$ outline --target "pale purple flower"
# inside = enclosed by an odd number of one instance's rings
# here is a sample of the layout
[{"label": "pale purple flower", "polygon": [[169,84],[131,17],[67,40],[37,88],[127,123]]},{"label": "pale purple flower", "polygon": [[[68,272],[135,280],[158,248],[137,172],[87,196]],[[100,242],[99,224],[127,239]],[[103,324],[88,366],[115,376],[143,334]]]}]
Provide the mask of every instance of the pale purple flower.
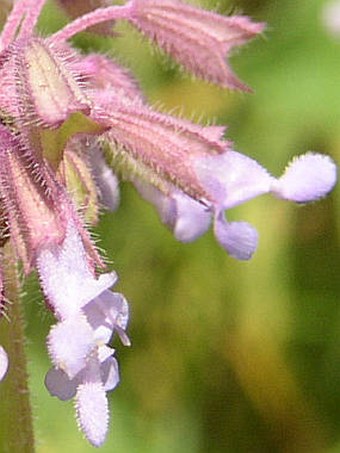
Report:
[{"label": "pale purple flower", "polygon": [[[118,293],[113,293],[109,289],[117,280],[115,273],[103,274],[95,278],[89,265],[81,238],[74,224],[70,221],[63,244],[40,251],[37,261],[37,265],[43,290],[47,301],[59,321],[51,330],[48,337],[48,351],[54,366],[46,378],[46,384],[52,395],[56,395],[61,399],[68,399],[75,396],[79,425],[90,442],[97,446],[104,442],[108,424],[108,408],[105,392],[113,389],[118,382],[118,364],[112,356],[114,351],[105,345],[109,343],[114,332],[118,334],[125,345],[129,345],[129,340],[125,333],[128,320],[128,306],[124,297]],[[61,289],[60,282],[66,282]],[[93,411],[88,409],[93,406]]]},{"label": "pale purple flower", "polygon": [[[84,245],[80,235],[77,230],[76,226],[71,220],[67,227],[66,235],[61,245],[57,244],[53,247],[47,247],[42,249],[37,258],[37,267],[39,274],[42,288],[49,304],[53,309],[57,317],[61,320],[66,319],[78,314],[84,306],[108,288],[114,285],[117,279],[117,275],[113,272],[95,277],[89,263]],[[67,282],[67,285],[59,286],[62,281]]]},{"label": "pale purple flower", "polygon": [[214,232],[217,240],[230,255],[238,259],[245,260],[249,259],[256,250],[258,242],[258,234],[252,226],[245,222],[228,222],[223,212],[256,197],[271,192],[277,197],[300,203],[304,203],[316,200],[326,195],[332,188],[336,181],[336,167],[334,163],[328,156],[310,153],[295,158],[286,170],[281,178],[274,178],[265,169],[252,159],[233,151],[229,151],[219,155],[193,159],[193,166],[196,175],[204,188],[207,199],[199,201],[192,198],[175,188],[166,195],[156,188],[144,183],[134,181],[135,185],[143,197],[155,205],[160,215],[161,220],[172,229],[176,238],[184,242],[195,240],[209,228],[210,220],[214,220]]}]

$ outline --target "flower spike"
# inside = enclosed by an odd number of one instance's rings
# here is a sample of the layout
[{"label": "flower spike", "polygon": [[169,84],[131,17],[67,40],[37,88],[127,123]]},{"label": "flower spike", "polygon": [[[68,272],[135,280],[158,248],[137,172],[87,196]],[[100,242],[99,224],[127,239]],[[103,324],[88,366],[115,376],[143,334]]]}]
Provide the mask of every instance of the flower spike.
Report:
[{"label": "flower spike", "polygon": [[[126,20],[194,75],[221,86],[250,91],[233,73],[227,60],[234,48],[243,45],[263,31],[264,25],[242,16],[226,17],[187,4],[180,0],[129,0],[120,6],[107,6],[107,0],[57,0],[76,19],[49,37],[41,37],[35,28],[46,0],[16,0],[0,38],[0,249],[8,241],[25,274],[36,269],[47,307],[56,316],[47,338],[47,347],[52,366],[46,375],[45,384],[50,394],[64,401],[73,399],[79,428],[91,444],[98,447],[105,441],[109,423],[107,392],[112,390],[119,384],[119,369],[112,343],[117,335],[124,346],[130,346],[128,334],[129,306],[124,296],[112,290],[117,280],[116,272],[108,270],[85,226],[97,224],[102,206],[115,210],[119,202],[119,178],[132,182],[142,196],[156,207],[162,220],[182,243],[193,241],[206,232],[211,224],[217,241],[232,257],[248,261],[258,246],[258,232],[247,222],[229,222],[225,211],[269,192],[280,198],[298,203],[314,201],[328,194],[336,183],[336,166],[330,158],[316,153],[308,153],[293,160],[281,177],[276,178],[256,161],[235,151],[230,141],[224,139],[226,128],[222,126],[204,126],[157,111],[150,106],[139,85],[130,72],[108,56],[95,53],[84,55],[65,41],[88,28],[116,36],[110,29],[119,20]],[[4,317],[10,302],[6,300],[0,251],[0,318]],[[9,366],[7,353],[0,345],[0,382],[5,376]]]}]

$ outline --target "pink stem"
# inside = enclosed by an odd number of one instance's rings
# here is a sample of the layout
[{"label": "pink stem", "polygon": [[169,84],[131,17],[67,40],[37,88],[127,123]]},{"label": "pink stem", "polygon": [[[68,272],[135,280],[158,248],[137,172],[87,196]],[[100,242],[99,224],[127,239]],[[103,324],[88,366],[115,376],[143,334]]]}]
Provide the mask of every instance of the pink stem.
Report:
[{"label": "pink stem", "polygon": [[27,37],[32,35],[34,28],[36,24],[42,8],[47,0],[17,0],[14,4],[10,14],[3,29],[0,39],[0,52],[4,49],[15,39],[16,35],[20,37]]},{"label": "pink stem", "polygon": [[47,0],[27,0],[26,9],[26,13],[19,31],[19,37],[26,37],[31,36],[35,26],[37,22],[43,7]]},{"label": "pink stem", "polygon": [[131,2],[130,2],[122,6],[113,6],[105,8],[99,8],[76,19],[54,34],[50,36],[49,41],[52,42],[58,42],[67,40],[76,34],[90,27],[99,23],[112,20],[127,19],[131,18],[132,6]]},{"label": "pink stem", "polygon": [[7,47],[13,40],[19,27],[22,20],[27,10],[27,0],[17,0],[14,4],[5,24],[0,38],[0,51]]}]

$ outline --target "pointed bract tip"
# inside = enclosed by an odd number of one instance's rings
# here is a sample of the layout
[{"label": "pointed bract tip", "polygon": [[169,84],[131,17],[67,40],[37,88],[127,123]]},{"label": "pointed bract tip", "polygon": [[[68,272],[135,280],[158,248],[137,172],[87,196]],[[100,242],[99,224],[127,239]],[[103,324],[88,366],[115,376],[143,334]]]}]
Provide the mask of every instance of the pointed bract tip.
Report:
[{"label": "pointed bract tip", "polygon": [[161,2],[154,0],[133,0],[132,5],[132,17],[130,21],[143,33],[152,39],[156,44],[190,72],[199,77],[223,87],[251,91],[248,87],[236,78],[225,59],[232,48],[242,45],[264,30],[265,25],[261,23],[255,23],[245,16],[237,16],[227,17],[189,5],[179,0],[165,0]]}]

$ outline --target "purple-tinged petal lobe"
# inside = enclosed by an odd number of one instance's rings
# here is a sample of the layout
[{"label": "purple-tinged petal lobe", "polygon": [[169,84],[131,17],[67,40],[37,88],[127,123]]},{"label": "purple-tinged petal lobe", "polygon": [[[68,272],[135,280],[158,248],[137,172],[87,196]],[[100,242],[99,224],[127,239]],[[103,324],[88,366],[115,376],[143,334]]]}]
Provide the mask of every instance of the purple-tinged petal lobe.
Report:
[{"label": "purple-tinged petal lobe", "polygon": [[74,379],[70,380],[67,374],[61,369],[51,368],[48,372],[45,377],[45,385],[51,395],[58,397],[61,401],[66,401],[73,398],[76,394],[78,382]]},{"label": "purple-tinged petal lobe", "polygon": [[179,192],[174,195],[174,199],[176,203],[176,216],[173,225],[173,231],[176,238],[177,239],[182,242],[190,242],[195,240],[207,231],[211,222],[211,213],[206,206],[189,197]]},{"label": "purple-tinged petal lobe", "polygon": [[210,226],[211,218],[211,214],[207,207],[180,191],[174,188],[172,193],[166,195],[151,185],[137,181],[133,181],[136,187],[142,197],[154,205],[158,211],[161,221],[171,229],[176,239],[182,242],[189,242],[193,241],[206,232]]},{"label": "purple-tinged petal lobe", "polygon": [[105,390],[101,382],[87,382],[78,386],[76,397],[76,407],[78,423],[80,428],[90,443],[98,448],[104,441],[107,433],[109,417],[108,410],[108,403]]},{"label": "purple-tinged petal lobe", "polygon": [[109,357],[102,363],[101,368],[101,378],[105,391],[110,391],[112,390],[118,385],[119,381],[119,372],[117,360],[113,357]]},{"label": "purple-tinged petal lobe", "polygon": [[258,242],[258,234],[254,227],[245,222],[235,222],[227,223],[222,212],[215,218],[214,229],[215,237],[225,250],[233,257],[240,260],[249,260],[256,250]]},{"label": "purple-tinged petal lobe", "polygon": [[170,228],[172,229],[176,221],[176,203],[174,199],[171,195],[166,195],[151,184],[146,183],[139,180],[140,179],[135,179],[133,182],[140,195],[147,201],[155,206],[162,222]]},{"label": "purple-tinged petal lobe", "polygon": [[209,196],[220,209],[228,209],[234,207],[260,195],[270,191],[273,179],[267,171],[253,159],[234,151],[230,150],[220,155],[202,157],[193,159],[193,164],[197,175]]},{"label": "purple-tinged petal lobe", "polygon": [[84,307],[82,311],[86,314],[87,319],[93,330],[96,341],[100,344],[109,343],[112,334],[116,329],[118,334],[126,329],[128,321],[129,310],[127,302],[123,295],[107,290],[105,291]]},{"label": "purple-tinged petal lobe", "polygon": [[7,354],[2,346],[0,346],[0,381],[4,378],[7,372],[9,363]]},{"label": "purple-tinged petal lobe", "polygon": [[96,346],[95,342],[94,333],[90,325],[87,321],[85,316],[79,315],[67,319],[59,323],[52,327],[48,337],[48,350],[53,363],[56,367],[62,369],[67,374],[70,379],[74,378],[78,372],[82,370],[86,365],[87,358]]},{"label": "purple-tinged petal lobe", "polygon": [[336,166],[330,157],[321,154],[307,153],[307,154],[297,157],[290,163],[282,177],[273,182],[272,191],[278,197],[300,203],[304,203],[317,200],[327,195],[332,189],[336,183],[337,171]]}]

